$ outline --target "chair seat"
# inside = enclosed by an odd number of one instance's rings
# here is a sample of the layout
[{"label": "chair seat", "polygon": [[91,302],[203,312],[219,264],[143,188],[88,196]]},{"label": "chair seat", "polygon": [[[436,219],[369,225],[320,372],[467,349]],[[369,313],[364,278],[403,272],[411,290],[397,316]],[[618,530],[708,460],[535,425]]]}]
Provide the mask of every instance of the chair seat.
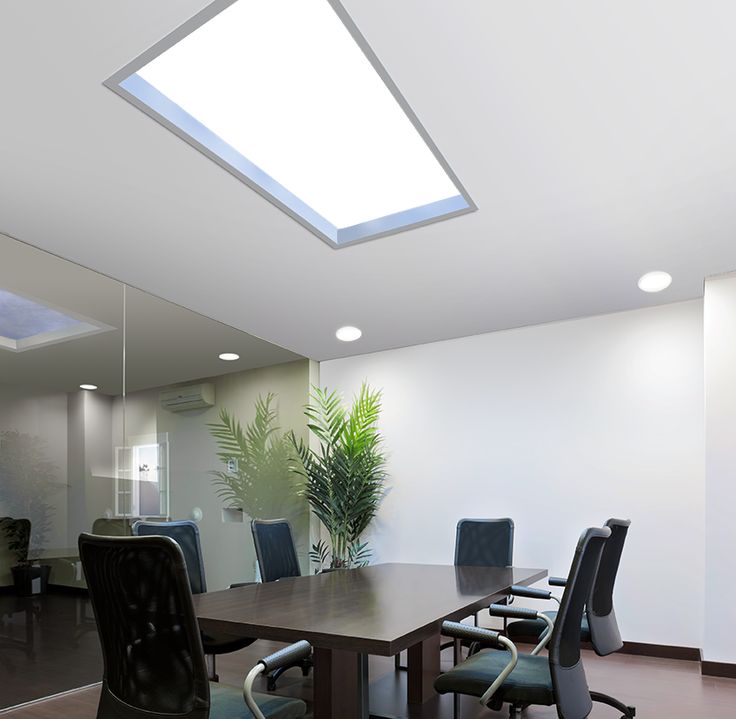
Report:
[{"label": "chair seat", "polygon": [[256,640],[252,638],[245,638],[224,633],[213,633],[201,631],[201,636],[204,653],[207,655],[217,655],[230,653],[246,647],[252,644]]},{"label": "chair seat", "polygon": [[[506,632],[509,638],[513,639],[522,637],[538,639],[547,627],[547,625],[542,619],[532,619],[528,620],[521,620],[512,622],[507,625]],[[581,624],[581,642],[591,642],[591,634],[587,618],[584,614]],[[556,621],[557,615],[557,611],[546,611],[545,615]]]},{"label": "chair seat", "polygon": [[[242,690],[238,688],[222,685],[218,683],[210,683],[210,696],[211,702],[210,719],[254,719],[254,716],[245,703]],[[253,697],[265,717],[269,719],[298,719],[304,716],[307,709],[306,705],[302,700],[268,694],[253,693]]]},{"label": "chair seat", "polygon": [[[480,697],[503,670],[511,657],[508,652],[499,650],[483,650],[440,676],[435,681],[435,688],[440,694],[449,693],[465,694]],[[515,668],[494,696],[502,701],[547,705],[554,705],[554,695],[548,657],[520,654]]]}]

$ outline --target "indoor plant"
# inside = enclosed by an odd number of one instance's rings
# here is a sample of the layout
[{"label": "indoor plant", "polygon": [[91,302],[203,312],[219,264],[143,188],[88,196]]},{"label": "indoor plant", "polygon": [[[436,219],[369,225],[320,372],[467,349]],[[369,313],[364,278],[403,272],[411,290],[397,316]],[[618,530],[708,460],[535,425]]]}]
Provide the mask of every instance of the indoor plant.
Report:
[{"label": "indoor plant", "polygon": [[384,494],[387,475],[385,470],[386,458],[382,445],[383,440],[377,425],[380,414],[382,394],[363,383],[350,408],[345,407],[338,393],[314,387],[311,397],[312,402],[305,407],[308,427],[319,443],[318,449],[311,448],[303,441],[289,435],[297,455],[291,469],[303,479],[302,492],[317,517],[327,531],[329,542],[321,540],[312,547],[311,557],[321,570],[326,564],[331,569],[348,568],[367,564],[370,553],[366,542],[361,541],[362,535],[374,518]]}]

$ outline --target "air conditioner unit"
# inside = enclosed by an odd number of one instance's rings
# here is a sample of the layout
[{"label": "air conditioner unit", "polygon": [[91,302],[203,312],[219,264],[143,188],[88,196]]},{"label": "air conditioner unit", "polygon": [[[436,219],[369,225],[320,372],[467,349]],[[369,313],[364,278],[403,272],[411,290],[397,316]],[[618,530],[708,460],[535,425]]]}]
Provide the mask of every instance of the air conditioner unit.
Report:
[{"label": "air conditioner unit", "polygon": [[160,392],[160,400],[162,408],[172,412],[180,412],[211,407],[215,404],[215,392],[213,383],[203,383],[180,387]]}]

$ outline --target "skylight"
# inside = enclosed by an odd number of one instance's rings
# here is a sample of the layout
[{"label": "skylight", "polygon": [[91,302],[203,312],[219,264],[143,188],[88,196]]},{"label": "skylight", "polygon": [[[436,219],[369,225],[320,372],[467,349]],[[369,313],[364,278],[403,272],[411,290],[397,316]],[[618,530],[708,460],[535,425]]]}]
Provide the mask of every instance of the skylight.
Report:
[{"label": "skylight", "polygon": [[395,232],[474,210],[474,205],[337,0],[217,0],[109,79],[107,85],[209,156],[331,244],[339,246]]},{"label": "skylight", "polygon": [[74,315],[4,289],[0,289],[0,347],[17,352],[111,329],[108,325]]}]

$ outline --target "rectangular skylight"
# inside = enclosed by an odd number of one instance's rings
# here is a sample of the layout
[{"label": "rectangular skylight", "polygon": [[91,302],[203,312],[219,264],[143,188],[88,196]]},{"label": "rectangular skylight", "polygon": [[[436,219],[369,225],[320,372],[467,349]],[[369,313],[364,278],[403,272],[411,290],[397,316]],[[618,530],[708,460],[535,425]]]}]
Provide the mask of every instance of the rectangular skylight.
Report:
[{"label": "rectangular skylight", "polygon": [[105,324],[63,311],[40,302],[0,288],[0,348],[18,352],[108,330],[113,328]]},{"label": "rectangular skylight", "polygon": [[258,191],[335,247],[375,237],[474,210],[474,205],[342,7],[336,0],[218,0],[106,81],[107,85],[168,127]]}]

